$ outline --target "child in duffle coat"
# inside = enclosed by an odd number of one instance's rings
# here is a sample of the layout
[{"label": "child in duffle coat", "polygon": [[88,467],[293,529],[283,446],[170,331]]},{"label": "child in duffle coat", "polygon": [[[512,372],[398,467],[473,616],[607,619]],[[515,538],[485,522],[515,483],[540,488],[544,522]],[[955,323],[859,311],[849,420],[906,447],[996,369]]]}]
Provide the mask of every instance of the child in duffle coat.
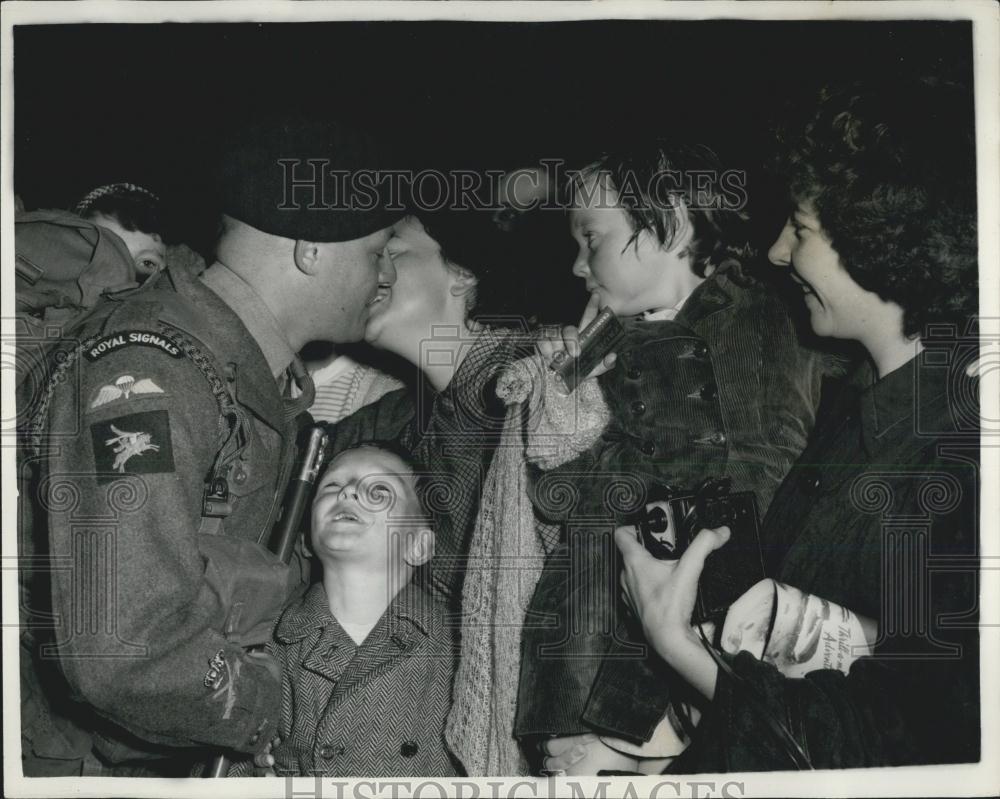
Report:
[{"label": "child in duffle coat", "polygon": [[443,734],[456,664],[456,649],[440,602],[413,582],[414,573],[432,557],[434,534],[417,494],[417,479],[410,455],[394,443],[361,444],[334,457],[319,481],[312,510],[311,545],[323,568],[323,578],[281,615],[268,648],[282,666],[282,709],[278,740],[269,755],[257,760],[258,767],[271,766],[277,775],[385,778],[456,776],[461,773],[446,745]]},{"label": "child in duffle coat", "polygon": [[[515,734],[527,745],[540,738],[579,736],[588,753],[571,773],[592,775],[600,769],[658,772],[685,744],[670,717],[670,672],[657,657],[644,655],[641,636],[621,602],[612,530],[645,503],[643,497],[653,483],[691,490],[708,477],[732,477],[732,490],[753,490],[763,515],[775,490],[805,445],[819,401],[823,359],[801,344],[781,299],[742,273],[750,254],[739,174],[723,171],[715,154],[706,147],[655,144],[643,151],[605,156],[580,172],[572,185],[571,231],[580,248],[572,270],[593,294],[588,316],[599,307],[612,309],[627,330],[613,367],[599,376],[600,394],[607,406],[607,424],[581,442],[580,429],[571,429],[549,449],[541,436],[528,448],[539,469],[533,479],[532,500],[541,519],[561,524],[563,533],[537,584],[524,630]],[[583,390],[562,398],[548,387],[546,418],[560,417],[554,406],[569,403],[561,418],[573,420],[572,404],[597,393]],[[540,344],[542,357],[550,360],[565,342]]]}]

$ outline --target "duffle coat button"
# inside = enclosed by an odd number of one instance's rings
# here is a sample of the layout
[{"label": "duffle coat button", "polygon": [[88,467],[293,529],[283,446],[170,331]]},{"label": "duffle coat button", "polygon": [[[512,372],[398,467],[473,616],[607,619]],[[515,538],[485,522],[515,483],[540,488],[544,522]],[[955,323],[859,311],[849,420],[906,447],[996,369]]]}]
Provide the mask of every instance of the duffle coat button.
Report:
[{"label": "duffle coat button", "polygon": [[400,750],[401,755],[408,758],[413,757],[416,755],[419,749],[418,744],[414,741],[406,741],[401,745]]}]

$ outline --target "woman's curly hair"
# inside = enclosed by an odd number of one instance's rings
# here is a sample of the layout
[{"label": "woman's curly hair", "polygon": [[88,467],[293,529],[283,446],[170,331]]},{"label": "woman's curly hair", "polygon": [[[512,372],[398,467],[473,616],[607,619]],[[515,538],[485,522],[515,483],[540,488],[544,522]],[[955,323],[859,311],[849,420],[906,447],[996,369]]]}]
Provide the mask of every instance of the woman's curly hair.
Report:
[{"label": "woman's curly hair", "polygon": [[626,213],[634,231],[628,243],[633,245],[644,230],[655,235],[661,246],[669,249],[681,229],[676,211],[678,200],[683,201],[693,228],[690,250],[693,271],[702,278],[712,271],[726,272],[738,280],[747,281],[744,269],[754,257],[746,201],[744,173],[724,167],[716,153],[709,146],[656,139],[606,154],[582,168],[570,185],[570,193],[586,191],[584,183],[591,185],[606,177],[617,194],[618,204]]},{"label": "woman's curly hair", "polygon": [[811,204],[847,272],[859,286],[901,306],[904,312],[904,334],[910,338],[921,334],[929,323],[944,322],[963,324],[977,309],[978,287],[974,121],[971,93],[953,84],[921,79],[874,85],[868,82],[840,89],[824,88],[807,122],[787,123],[775,132],[780,151],[775,165],[788,181],[793,202]]}]

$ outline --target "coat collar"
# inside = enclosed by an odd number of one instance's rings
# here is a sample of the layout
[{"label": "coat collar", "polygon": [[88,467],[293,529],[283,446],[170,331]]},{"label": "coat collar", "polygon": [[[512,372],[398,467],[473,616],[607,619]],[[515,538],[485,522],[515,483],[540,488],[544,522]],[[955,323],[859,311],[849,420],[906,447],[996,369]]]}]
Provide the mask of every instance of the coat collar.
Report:
[{"label": "coat collar", "polygon": [[[370,639],[381,637],[393,638],[415,631],[423,637],[429,637],[442,620],[435,612],[435,599],[411,581],[398,592],[369,634]],[[302,599],[285,610],[275,628],[275,637],[283,643],[290,644],[304,639],[313,633],[337,623],[329,608],[329,599],[321,581],[312,585]]]},{"label": "coat collar", "polygon": [[728,308],[735,302],[735,295],[736,287],[725,275],[716,273],[709,277],[700,285],[696,288],[675,317],[675,321],[689,327],[694,328],[705,318]]},{"label": "coat collar", "polygon": [[[212,342],[214,354],[221,365],[234,364],[238,367],[233,387],[237,401],[251,409],[254,414],[273,429],[281,432],[285,427],[284,405],[272,369],[257,339],[234,308],[203,281],[192,277],[184,269],[170,270],[170,277],[177,291],[191,300],[191,311],[201,316],[197,327],[204,327],[207,319],[212,328],[205,335],[192,331],[198,337]],[[189,320],[182,320],[179,325],[189,330],[185,323]]]},{"label": "coat collar", "polygon": [[954,432],[948,389],[949,377],[947,367],[935,366],[935,354],[925,350],[889,374],[876,381],[874,368],[868,361],[860,367],[858,377],[868,383],[860,394],[860,414],[862,441],[866,452],[870,457],[885,448],[895,446],[902,440],[911,439],[918,447],[922,442],[933,440],[933,436]]},{"label": "coat collar", "polygon": [[226,303],[240,319],[263,353],[273,377],[277,379],[288,367],[295,355],[272,312],[257,292],[239,276],[223,264],[216,262],[206,270],[200,280]]},{"label": "coat collar", "polygon": [[704,335],[703,323],[710,317],[731,307],[738,299],[739,287],[722,274],[714,274],[701,283],[688,298],[673,319],[647,320],[640,316],[622,318],[623,325],[630,330],[646,331],[658,334],[665,330],[693,332],[699,335]]}]

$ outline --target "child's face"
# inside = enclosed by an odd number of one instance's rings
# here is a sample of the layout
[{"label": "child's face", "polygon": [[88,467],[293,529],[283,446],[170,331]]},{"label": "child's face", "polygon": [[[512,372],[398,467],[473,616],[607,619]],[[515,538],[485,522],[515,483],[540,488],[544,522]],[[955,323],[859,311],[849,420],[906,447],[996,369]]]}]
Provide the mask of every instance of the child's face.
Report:
[{"label": "child's face", "polygon": [[140,281],[160,271],[165,267],[166,259],[166,246],[158,234],[150,234],[139,230],[133,231],[126,230],[116,218],[103,214],[95,214],[91,220],[96,224],[110,230],[123,240],[132,256],[138,276]]},{"label": "child's face", "polygon": [[391,539],[404,534],[415,522],[412,509],[417,501],[412,472],[396,454],[371,447],[361,447],[341,453],[332,461],[320,480],[312,509],[312,544],[319,559],[346,559],[377,565],[393,565],[399,555],[399,543]]},{"label": "child's face", "polygon": [[579,246],[579,252],[573,266],[573,274],[585,280],[587,291],[599,293],[602,307],[608,306],[619,316],[635,315],[650,309],[673,308],[688,295],[692,273],[688,259],[680,255],[690,234],[677,236],[674,246],[668,251],[661,246],[655,236],[648,231],[642,231],[634,242],[630,242],[633,232],[628,215],[618,204],[618,193],[604,180],[600,186],[592,176],[575,195],[570,214],[571,233]]}]

